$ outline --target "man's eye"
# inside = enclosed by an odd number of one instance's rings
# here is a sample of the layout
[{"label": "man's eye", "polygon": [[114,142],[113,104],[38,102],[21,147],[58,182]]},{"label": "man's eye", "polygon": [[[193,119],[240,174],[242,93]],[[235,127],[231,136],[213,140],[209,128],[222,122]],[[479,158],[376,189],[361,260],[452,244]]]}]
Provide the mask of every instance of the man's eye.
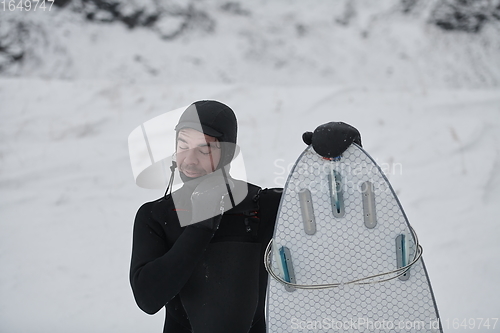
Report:
[{"label": "man's eye", "polygon": [[209,155],[210,153],[210,151],[206,151],[200,150],[200,153],[204,155]]},{"label": "man's eye", "polygon": [[189,148],[185,147],[179,146],[179,149],[183,150],[187,150]]}]

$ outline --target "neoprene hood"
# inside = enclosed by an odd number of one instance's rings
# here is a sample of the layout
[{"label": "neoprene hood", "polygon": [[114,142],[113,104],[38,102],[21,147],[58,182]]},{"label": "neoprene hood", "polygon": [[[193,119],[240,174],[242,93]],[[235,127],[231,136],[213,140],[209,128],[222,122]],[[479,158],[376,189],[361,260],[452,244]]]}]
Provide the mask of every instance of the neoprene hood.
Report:
[{"label": "neoprene hood", "polygon": [[232,109],[228,106],[220,102],[212,100],[203,100],[195,102],[188,107],[181,116],[175,129],[177,133],[184,128],[191,128],[199,131],[209,136],[217,138],[221,144],[222,153],[220,162],[217,168],[228,164],[232,161],[235,152],[237,136],[237,119]]}]

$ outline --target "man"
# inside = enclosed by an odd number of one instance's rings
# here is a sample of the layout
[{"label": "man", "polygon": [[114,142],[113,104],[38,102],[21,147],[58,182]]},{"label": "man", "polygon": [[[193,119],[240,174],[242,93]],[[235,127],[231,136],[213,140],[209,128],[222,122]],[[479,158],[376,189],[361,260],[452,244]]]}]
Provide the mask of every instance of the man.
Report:
[{"label": "man", "polygon": [[[240,332],[265,333],[264,306],[268,275],[263,264],[264,251],[272,236],[281,195],[281,189],[262,189],[258,186],[233,179],[229,174],[230,164],[236,153],[237,122],[234,113],[228,106],[216,101],[200,101],[192,104],[182,115],[177,126],[176,159],[172,169],[177,167],[184,185],[178,190],[170,194],[168,186],[164,197],[141,206],[136,215],[134,227],[130,279],[135,299],[139,307],[148,314],[153,314],[166,307],[165,333],[183,332],[209,333]],[[307,144],[312,139],[312,133],[304,136]]]},{"label": "man", "polygon": [[[236,148],[237,124],[235,115],[229,107],[216,101],[200,101],[194,103],[184,112],[176,128],[177,134],[176,157],[177,166],[184,184],[180,189],[155,201],[144,204],[138,211],[135,219],[130,277],[131,284],[137,304],[145,312],[153,314],[166,306],[166,316],[164,332],[232,332],[265,332],[264,306],[267,277],[262,258],[266,246],[272,235],[281,193],[279,189],[262,189],[257,186],[232,179],[229,174],[229,166],[234,157]],[[228,194],[247,193],[243,198],[232,198],[238,202],[233,208]],[[221,202],[225,202],[223,215],[219,214]],[[199,217],[200,212],[211,210],[208,215]],[[196,219],[201,222],[189,223]]]}]

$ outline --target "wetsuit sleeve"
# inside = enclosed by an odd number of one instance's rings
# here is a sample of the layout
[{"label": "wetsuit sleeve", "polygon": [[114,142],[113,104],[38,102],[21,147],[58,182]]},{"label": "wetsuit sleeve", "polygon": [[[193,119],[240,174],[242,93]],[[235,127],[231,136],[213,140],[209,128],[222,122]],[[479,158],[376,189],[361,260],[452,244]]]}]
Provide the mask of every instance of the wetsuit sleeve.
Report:
[{"label": "wetsuit sleeve", "polygon": [[176,296],[187,281],[202,256],[204,251],[212,237],[212,233],[209,229],[187,227],[172,246],[168,248],[164,232],[159,224],[151,216],[151,203],[142,206],[137,212],[134,224],[132,254],[130,273],[130,282],[137,305],[146,313],[153,314],[157,312]]}]

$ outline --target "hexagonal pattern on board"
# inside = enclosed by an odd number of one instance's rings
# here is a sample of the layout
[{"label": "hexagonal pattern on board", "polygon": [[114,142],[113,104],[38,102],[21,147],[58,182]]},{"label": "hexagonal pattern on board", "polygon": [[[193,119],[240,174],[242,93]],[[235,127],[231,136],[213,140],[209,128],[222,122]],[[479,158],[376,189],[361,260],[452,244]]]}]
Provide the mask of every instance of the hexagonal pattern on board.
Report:
[{"label": "hexagonal pattern on board", "polygon": [[[273,248],[287,247],[290,251],[296,283],[307,285],[335,283],[343,283],[397,269],[397,251],[396,238],[402,234],[406,236],[410,260],[416,253],[416,244],[404,212],[388,181],[374,161],[362,148],[353,144],[345,151],[340,159],[335,161],[322,158],[309,146],[298,159],[286,183],[277,219],[273,242]],[[268,333],[302,332],[440,332],[437,309],[423,260],[421,259],[411,267],[407,281],[395,278],[388,281],[364,285],[347,285],[326,289],[296,289],[292,292],[285,290],[284,285],[270,277],[268,288],[267,311]],[[333,216],[332,190],[327,177],[334,170],[341,175],[341,187],[345,214],[341,217]],[[306,234],[303,219],[299,194],[304,188],[311,192],[312,209],[316,226],[315,234]],[[363,183],[368,181],[372,184],[375,207],[375,226],[369,229],[364,221]],[[273,272],[279,272],[277,258],[272,258]]]}]

